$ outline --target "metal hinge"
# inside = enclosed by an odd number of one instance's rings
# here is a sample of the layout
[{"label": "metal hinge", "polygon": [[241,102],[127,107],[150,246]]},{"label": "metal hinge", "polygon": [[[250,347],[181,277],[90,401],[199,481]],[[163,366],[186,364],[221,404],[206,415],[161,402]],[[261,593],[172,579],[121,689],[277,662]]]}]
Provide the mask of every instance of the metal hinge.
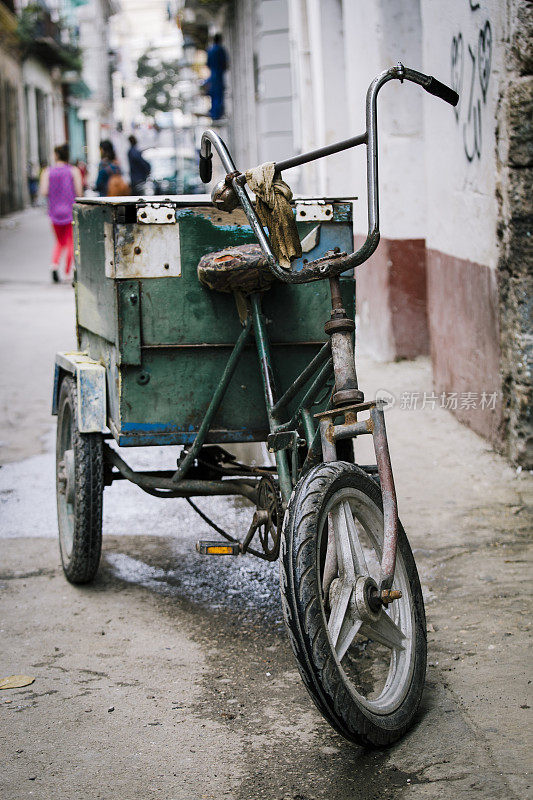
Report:
[{"label": "metal hinge", "polygon": [[172,204],[156,203],[152,203],[137,208],[137,222],[143,224],[172,224],[176,222],[176,213],[175,208]]}]

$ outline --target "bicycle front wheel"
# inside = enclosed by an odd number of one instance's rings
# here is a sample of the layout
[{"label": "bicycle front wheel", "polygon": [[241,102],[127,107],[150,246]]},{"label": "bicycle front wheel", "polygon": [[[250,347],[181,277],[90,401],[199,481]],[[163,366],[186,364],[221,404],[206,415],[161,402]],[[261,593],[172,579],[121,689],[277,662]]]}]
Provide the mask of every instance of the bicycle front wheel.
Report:
[{"label": "bicycle front wheel", "polygon": [[403,529],[400,524],[396,568],[393,588],[401,591],[401,596],[386,608],[377,601],[383,541],[383,515],[380,487],[355,465],[340,461],[316,466],[297,485],[290,502],[283,533],[280,569],[283,608],[291,642],[304,683],[317,707],[334,728],[346,738],[364,746],[385,746],[400,738],[412,723],[421,699],[426,671],[426,626],[421,588],[413,556]]}]

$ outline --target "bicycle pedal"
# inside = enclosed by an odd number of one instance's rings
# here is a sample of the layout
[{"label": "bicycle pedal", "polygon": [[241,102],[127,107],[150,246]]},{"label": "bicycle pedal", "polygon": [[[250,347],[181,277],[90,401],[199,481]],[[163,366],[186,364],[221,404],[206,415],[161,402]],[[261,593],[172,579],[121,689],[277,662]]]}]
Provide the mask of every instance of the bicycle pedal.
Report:
[{"label": "bicycle pedal", "polygon": [[203,555],[211,555],[220,556],[225,555],[238,556],[240,553],[240,546],[238,542],[233,543],[229,542],[226,543],[218,541],[199,540],[196,544],[196,550]]}]

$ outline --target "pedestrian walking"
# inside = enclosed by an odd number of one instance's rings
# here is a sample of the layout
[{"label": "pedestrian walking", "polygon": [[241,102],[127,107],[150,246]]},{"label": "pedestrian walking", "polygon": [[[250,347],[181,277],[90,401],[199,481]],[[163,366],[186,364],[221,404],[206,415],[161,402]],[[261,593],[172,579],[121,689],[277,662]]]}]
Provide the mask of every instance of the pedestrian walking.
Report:
[{"label": "pedestrian walking", "polygon": [[143,194],[143,185],[151,171],[151,165],[143,157],[137,146],[137,140],[135,136],[131,135],[128,139],[130,143],[130,148],[128,151],[128,158],[130,170],[130,174],[131,190],[133,195]]},{"label": "pedestrian walking", "polygon": [[65,252],[65,276],[69,277],[73,259],[73,238],[72,225],[73,215],[72,211],[76,196],[81,196],[83,192],[81,174],[78,168],[69,164],[69,147],[67,143],[54,148],[55,164],[51,167],[46,167],[41,174],[40,183],[40,194],[48,199],[48,211],[52,224],[56,240],[52,256],[51,275],[53,282],[59,282],[59,266],[62,253]]},{"label": "pedestrian walking", "polygon": [[102,140],[100,143],[100,149],[101,159],[98,169],[98,174],[95,187],[100,196],[126,196],[130,194],[130,187],[124,179],[122,175],[122,171],[118,162],[113,145],[110,140]]},{"label": "pedestrian walking", "polygon": [[88,171],[87,164],[83,160],[77,159],[75,165],[79,170],[82,178],[82,182],[83,194],[85,194],[85,191],[88,187]]},{"label": "pedestrian walking", "polygon": [[218,32],[213,38],[213,43],[207,52],[207,65],[210,70],[210,77],[208,83],[208,93],[211,98],[211,106],[210,115],[213,120],[217,120],[224,116],[224,74],[228,66],[228,58],[227,53],[222,44],[222,36]]}]

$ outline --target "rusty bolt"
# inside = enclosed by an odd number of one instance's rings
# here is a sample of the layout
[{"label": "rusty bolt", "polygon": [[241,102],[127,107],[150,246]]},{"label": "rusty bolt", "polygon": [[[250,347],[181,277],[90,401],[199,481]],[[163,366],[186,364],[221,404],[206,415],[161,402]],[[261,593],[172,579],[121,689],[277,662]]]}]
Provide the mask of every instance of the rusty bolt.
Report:
[{"label": "rusty bolt", "polygon": [[398,590],[383,590],[381,596],[382,604],[387,605],[395,600],[402,598],[402,592]]}]

